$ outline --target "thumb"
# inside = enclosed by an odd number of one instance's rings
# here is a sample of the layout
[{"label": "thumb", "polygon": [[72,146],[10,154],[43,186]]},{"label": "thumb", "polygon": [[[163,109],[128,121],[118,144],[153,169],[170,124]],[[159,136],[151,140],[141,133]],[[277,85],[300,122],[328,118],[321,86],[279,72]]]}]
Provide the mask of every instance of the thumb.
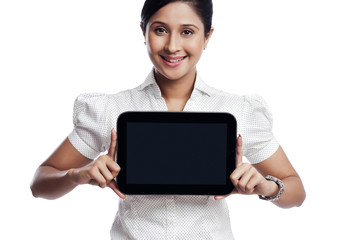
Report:
[{"label": "thumb", "polygon": [[219,196],[214,196],[214,200],[219,200],[224,199],[231,195],[239,193],[238,192],[238,191],[235,187],[234,189],[230,194]]},{"label": "thumb", "polygon": [[242,142],[242,137],[239,133],[239,135],[237,139],[237,146],[236,161],[236,167],[240,166],[243,162],[243,157]]},{"label": "thumb", "polygon": [[111,131],[111,141],[110,146],[108,152],[108,154],[107,155],[114,158],[115,156],[116,149],[117,135],[115,129],[114,131],[114,127]]},{"label": "thumb", "polygon": [[110,182],[108,186],[122,199],[125,199],[126,197],[126,195],[120,192],[117,186],[117,184],[115,180],[114,180]]}]

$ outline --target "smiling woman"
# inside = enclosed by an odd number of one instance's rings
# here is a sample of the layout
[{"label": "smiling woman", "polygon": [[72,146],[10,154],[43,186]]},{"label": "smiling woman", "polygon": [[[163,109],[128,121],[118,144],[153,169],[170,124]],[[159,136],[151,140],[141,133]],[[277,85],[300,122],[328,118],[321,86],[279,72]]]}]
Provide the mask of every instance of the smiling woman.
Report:
[{"label": "smiling woman", "polygon": [[[167,86],[162,89],[162,96],[167,103],[169,110],[182,110],[192,91],[196,74],[196,65],[200,58],[213,32],[212,28],[204,25],[203,20],[203,16],[199,16],[196,10],[191,5],[184,2],[177,1],[167,4],[154,13],[149,20],[141,22],[141,26],[144,34],[149,56],[154,66],[154,71],[155,77],[159,86]],[[178,98],[174,98],[168,97],[174,93]],[[164,89],[173,89],[173,92],[168,92]]]},{"label": "smiling woman", "polygon": [[[261,199],[273,201],[279,207],[289,207],[300,206],[305,198],[305,192],[300,178],[272,133],[272,116],[264,100],[258,96],[239,96],[214,89],[206,84],[196,70],[196,66],[214,31],[211,26],[212,12],[212,0],[165,0],[146,0],[142,12],[141,28],[147,47],[148,54],[153,64],[153,69],[143,83],[137,87],[114,94],[83,94],[78,97],[74,106],[74,129],[60,146],[37,170],[31,186],[33,196],[53,199],[61,197],[80,185],[85,184],[97,185],[102,188],[109,187],[121,198],[118,212],[111,230],[111,239],[233,239],[225,196],[209,196],[127,195],[121,193],[117,187],[115,179],[121,169],[115,160],[117,134],[114,129],[119,115],[127,111],[186,111],[227,112],[235,116],[238,126],[237,155],[237,165],[230,178],[235,188],[234,193],[259,195]],[[247,158],[250,163],[243,163],[242,156]],[[106,150],[107,154],[101,155]]]}]

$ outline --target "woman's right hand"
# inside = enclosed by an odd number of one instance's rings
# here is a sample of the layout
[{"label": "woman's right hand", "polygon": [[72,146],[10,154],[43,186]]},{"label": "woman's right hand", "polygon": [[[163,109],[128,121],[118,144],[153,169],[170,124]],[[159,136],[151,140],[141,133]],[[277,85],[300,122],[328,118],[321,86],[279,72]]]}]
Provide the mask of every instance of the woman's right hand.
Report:
[{"label": "woman's right hand", "polygon": [[82,184],[88,184],[97,185],[101,187],[101,188],[110,187],[120,198],[125,199],[126,196],[118,190],[115,178],[118,174],[120,170],[120,166],[115,162],[116,144],[117,140],[117,135],[114,129],[112,129],[111,134],[111,144],[107,154],[106,155],[102,155],[94,161],[82,167],[73,169],[70,170],[69,174],[74,182],[79,185]]}]

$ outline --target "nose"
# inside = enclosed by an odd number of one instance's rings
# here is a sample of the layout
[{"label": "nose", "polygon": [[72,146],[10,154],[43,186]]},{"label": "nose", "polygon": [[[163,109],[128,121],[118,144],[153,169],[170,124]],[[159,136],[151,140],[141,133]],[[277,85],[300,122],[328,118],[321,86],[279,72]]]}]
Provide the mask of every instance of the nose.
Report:
[{"label": "nose", "polygon": [[165,48],[165,50],[169,53],[175,53],[180,51],[181,45],[180,37],[176,34],[170,34],[167,41]]}]

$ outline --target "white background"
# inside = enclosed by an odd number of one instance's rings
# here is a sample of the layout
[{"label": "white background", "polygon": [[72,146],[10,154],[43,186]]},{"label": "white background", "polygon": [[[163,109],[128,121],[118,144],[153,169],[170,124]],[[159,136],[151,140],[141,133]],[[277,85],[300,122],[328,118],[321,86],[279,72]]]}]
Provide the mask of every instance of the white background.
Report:
[{"label": "white background", "polygon": [[[65,138],[72,129],[72,106],[77,95],[84,92],[102,92],[113,93],[140,85],[152,67],[143,44],[143,38],[139,25],[142,0],[126,1],[101,0],[97,1],[79,0],[39,1],[1,0],[0,5],[0,139],[1,163],[0,173],[1,195],[0,214],[1,222],[0,239],[109,239],[109,231],[117,209],[118,200],[112,190],[89,186],[81,186],[63,198],[53,201],[32,198],[29,186],[35,170]],[[320,0],[248,1],[234,1],[214,0],[214,22],[215,32],[199,64],[198,68],[205,81],[210,85],[228,92],[240,94],[255,93],[262,95],[269,104],[274,116],[274,133],[303,180],[307,193],[307,198],[302,207],[285,210],[260,200],[255,196],[232,196],[227,200],[230,206],[233,231],[236,239],[258,239],[270,237],[274,239],[338,239],[336,217],[337,213],[337,152],[338,116],[337,112],[338,48],[338,10],[337,1]]]}]

